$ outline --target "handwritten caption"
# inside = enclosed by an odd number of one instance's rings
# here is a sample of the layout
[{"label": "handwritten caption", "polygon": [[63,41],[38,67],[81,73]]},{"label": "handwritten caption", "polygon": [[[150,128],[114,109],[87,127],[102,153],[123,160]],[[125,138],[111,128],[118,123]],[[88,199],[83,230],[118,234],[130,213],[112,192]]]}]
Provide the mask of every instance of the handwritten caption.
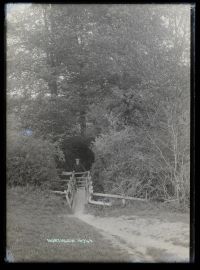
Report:
[{"label": "handwritten caption", "polygon": [[94,242],[90,239],[47,239],[47,242],[52,243],[77,243],[88,244]]}]

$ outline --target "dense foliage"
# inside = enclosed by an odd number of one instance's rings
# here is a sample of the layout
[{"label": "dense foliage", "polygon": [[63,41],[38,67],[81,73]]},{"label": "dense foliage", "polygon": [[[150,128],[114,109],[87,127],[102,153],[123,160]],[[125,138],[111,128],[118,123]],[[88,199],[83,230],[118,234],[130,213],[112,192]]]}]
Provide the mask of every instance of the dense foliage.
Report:
[{"label": "dense foliage", "polygon": [[92,167],[92,171],[96,189],[111,192],[163,200],[176,200],[187,205],[189,201],[189,188],[190,136],[189,131],[190,115],[190,5],[66,5],[38,4],[24,5],[20,4],[13,7],[7,14],[7,84],[8,114],[15,113],[19,119],[24,129],[30,128],[41,143],[46,140],[61,145],[67,161],[63,163],[64,169],[71,169],[74,158],[79,156],[89,169],[93,159],[91,152],[84,156],[83,152],[87,150],[91,138],[96,138],[91,147],[95,155],[95,161]]},{"label": "dense foliage", "polygon": [[27,185],[42,186],[47,186],[54,180],[58,179],[57,171],[56,160],[60,160],[64,161],[64,156],[58,145],[52,143],[52,142],[35,137],[34,134],[29,135],[29,134],[26,130],[24,131],[16,125],[16,119],[12,115],[8,120],[9,127],[7,131],[7,177],[8,185],[19,185],[23,186]]}]

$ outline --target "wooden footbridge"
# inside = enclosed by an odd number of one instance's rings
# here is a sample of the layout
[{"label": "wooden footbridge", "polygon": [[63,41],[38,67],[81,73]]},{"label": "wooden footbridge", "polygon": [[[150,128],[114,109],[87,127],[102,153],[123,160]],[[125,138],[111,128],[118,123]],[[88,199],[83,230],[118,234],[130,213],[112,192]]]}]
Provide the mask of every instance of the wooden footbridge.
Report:
[{"label": "wooden footbridge", "polygon": [[[84,190],[85,193],[86,203],[97,205],[111,206],[112,204],[112,200],[115,199],[121,199],[123,205],[125,205],[125,201],[128,200],[132,200],[147,201],[147,199],[125,196],[114,194],[95,193],[93,190],[93,185],[92,178],[89,170],[84,172],[63,172],[59,175],[62,179],[58,181],[63,184],[62,185],[62,189],[64,190],[52,190],[53,193],[64,195],[70,208],[72,209],[73,207],[75,197],[78,190]],[[93,198],[95,198],[102,198],[99,200]],[[107,198],[107,201],[105,201],[105,198]]]}]

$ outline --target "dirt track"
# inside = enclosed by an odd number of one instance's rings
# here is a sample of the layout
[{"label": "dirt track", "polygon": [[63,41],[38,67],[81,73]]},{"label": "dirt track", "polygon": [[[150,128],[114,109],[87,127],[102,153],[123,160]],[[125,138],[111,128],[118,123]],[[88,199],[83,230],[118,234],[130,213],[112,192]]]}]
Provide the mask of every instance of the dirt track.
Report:
[{"label": "dirt track", "polygon": [[[58,196],[51,196],[45,193],[18,188],[9,190],[7,196],[8,200],[7,213],[7,247],[16,262],[64,262],[68,261],[111,262],[172,262],[174,261],[181,262],[189,260],[189,225],[188,214],[182,214],[160,211],[160,215],[155,209],[148,209],[148,205],[144,205],[145,211],[140,207],[135,207],[132,210],[127,207],[123,209],[112,209],[117,211],[118,216],[114,218],[114,212],[107,209],[105,217],[89,215],[84,213],[84,204],[85,198],[84,191],[78,191],[74,206],[75,214],[70,214],[65,201]],[[46,239],[91,239],[92,243],[86,245],[80,244],[49,243]]]},{"label": "dirt track", "polygon": [[75,216],[86,223],[98,229],[99,232],[107,239],[111,241],[113,245],[119,247],[127,252],[130,256],[132,262],[189,262],[189,224],[182,222],[171,222],[154,217],[143,218],[136,215],[116,217],[99,217],[87,214],[84,214],[84,206],[85,200],[84,189],[77,192],[75,211]]}]

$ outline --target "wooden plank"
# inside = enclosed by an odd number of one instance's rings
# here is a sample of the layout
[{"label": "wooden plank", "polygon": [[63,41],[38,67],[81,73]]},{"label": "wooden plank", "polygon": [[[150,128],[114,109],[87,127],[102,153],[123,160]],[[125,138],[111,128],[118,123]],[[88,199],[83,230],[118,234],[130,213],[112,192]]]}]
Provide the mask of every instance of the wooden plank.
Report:
[{"label": "wooden plank", "polygon": [[78,181],[75,183],[82,183],[86,184],[85,181]]},{"label": "wooden plank", "polygon": [[178,201],[178,199],[169,199],[171,200],[167,200],[162,203],[174,202],[172,201]]},{"label": "wooden plank", "polygon": [[86,174],[87,173],[88,175],[88,171],[84,171],[86,172],[76,172],[73,174],[77,175],[82,174]]},{"label": "wooden plank", "polygon": [[56,183],[60,182],[58,183],[63,182],[69,182],[71,180],[69,179],[65,179],[67,180],[62,179],[64,180],[60,179],[62,180],[54,180],[50,182],[52,183]]},{"label": "wooden plank", "polygon": [[111,206],[112,204],[107,202],[103,202],[97,201],[92,200],[90,196],[88,199],[88,203],[98,205]]},{"label": "wooden plank", "polygon": [[105,197],[112,198],[116,198],[128,200],[135,200],[144,201],[148,201],[145,199],[133,197],[125,196],[110,194],[96,193],[92,193],[93,196]]},{"label": "wooden plank", "polygon": [[72,175],[72,172],[67,172],[63,171],[61,175],[65,175],[69,176]]},{"label": "wooden plank", "polygon": [[50,190],[50,192],[60,194],[67,194],[67,192],[65,191],[56,191]]},{"label": "wooden plank", "polygon": [[68,194],[65,195],[67,196],[65,196],[68,204],[71,209],[71,204],[70,200],[68,196]]}]

